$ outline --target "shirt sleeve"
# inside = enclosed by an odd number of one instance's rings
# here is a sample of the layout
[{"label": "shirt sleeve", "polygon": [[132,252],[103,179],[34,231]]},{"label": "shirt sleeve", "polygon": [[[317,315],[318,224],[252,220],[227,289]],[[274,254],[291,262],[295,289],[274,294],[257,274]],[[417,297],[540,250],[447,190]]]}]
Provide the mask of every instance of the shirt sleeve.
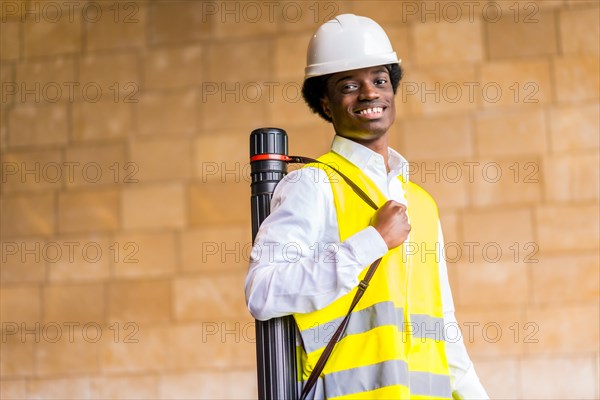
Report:
[{"label": "shirt sleeve", "polygon": [[489,399],[488,395],[480,382],[466,349],[458,323],[455,317],[455,312],[452,295],[449,283],[447,268],[444,252],[444,243],[441,225],[439,225],[439,255],[439,271],[443,308],[446,339],[446,352],[451,380],[453,395],[454,399]]},{"label": "shirt sleeve", "polygon": [[271,213],[260,226],[252,249],[249,269],[245,284],[246,301],[251,314],[260,321],[295,313],[306,313],[321,309],[351,290],[358,284],[358,276],[362,270],[388,251],[385,241],[372,226],[358,232],[344,241],[340,242],[332,191],[325,172],[317,168],[308,167],[291,172],[276,187],[271,204]]}]

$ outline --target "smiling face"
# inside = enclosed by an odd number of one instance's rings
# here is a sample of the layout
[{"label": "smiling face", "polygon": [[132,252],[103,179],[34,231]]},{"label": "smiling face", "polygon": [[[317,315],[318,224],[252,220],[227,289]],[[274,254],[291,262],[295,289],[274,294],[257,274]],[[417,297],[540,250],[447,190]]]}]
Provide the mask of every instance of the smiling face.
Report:
[{"label": "smiling face", "polygon": [[337,134],[362,144],[371,148],[374,143],[386,138],[386,133],[395,120],[395,107],[394,94],[388,70],[385,66],[379,66],[335,73],[328,79],[324,97],[321,104],[325,113],[331,118]]}]

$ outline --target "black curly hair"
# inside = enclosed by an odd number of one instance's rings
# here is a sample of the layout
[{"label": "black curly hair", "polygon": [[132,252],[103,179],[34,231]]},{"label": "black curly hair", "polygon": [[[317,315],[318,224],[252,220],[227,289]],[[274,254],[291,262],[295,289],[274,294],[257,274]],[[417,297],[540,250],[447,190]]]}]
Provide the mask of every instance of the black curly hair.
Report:
[{"label": "black curly hair", "polygon": [[[305,101],[313,112],[316,113],[328,122],[332,122],[331,118],[324,113],[321,104],[321,100],[325,94],[325,91],[327,80],[333,75],[331,74],[320,76],[312,77],[304,81],[302,89],[302,95]],[[388,70],[394,94],[396,94],[396,92],[403,75],[403,70],[400,64],[394,63],[385,66]]]}]

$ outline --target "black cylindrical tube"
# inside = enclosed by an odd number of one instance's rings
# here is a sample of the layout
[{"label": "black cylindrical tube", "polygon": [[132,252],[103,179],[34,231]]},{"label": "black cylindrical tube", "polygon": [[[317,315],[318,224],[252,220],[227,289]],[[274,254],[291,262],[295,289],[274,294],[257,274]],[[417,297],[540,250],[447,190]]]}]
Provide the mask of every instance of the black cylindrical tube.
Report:
[{"label": "black cylindrical tube", "polygon": [[[294,400],[298,399],[295,330],[295,322],[292,316],[287,316],[264,321],[256,321],[257,372],[258,376],[258,398],[262,400]],[[287,174],[287,163],[282,159],[264,157],[266,158],[251,161],[251,195],[252,237],[253,243],[258,230],[259,226],[269,214],[271,198],[276,185]],[[251,158],[258,155],[276,155],[287,156],[288,151],[287,134],[284,130],[276,128],[260,128],[254,130],[250,136],[250,154]]]}]

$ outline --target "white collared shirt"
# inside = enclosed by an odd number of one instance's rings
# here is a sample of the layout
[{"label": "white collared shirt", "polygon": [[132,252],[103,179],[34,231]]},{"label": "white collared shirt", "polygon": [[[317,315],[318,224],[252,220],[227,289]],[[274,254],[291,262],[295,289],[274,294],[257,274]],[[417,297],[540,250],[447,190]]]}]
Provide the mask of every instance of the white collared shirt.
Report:
[{"label": "white collared shirt", "polygon": [[[263,222],[255,239],[245,285],[246,299],[250,312],[256,319],[265,320],[295,313],[308,313],[325,307],[357,286],[359,273],[374,261],[387,253],[387,245],[375,228],[369,226],[341,242],[331,187],[325,172],[319,168],[307,167],[290,172],[277,186],[271,200],[271,213]],[[381,155],[351,140],[336,135],[332,144],[332,150],[357,166],[370,178],[388,199],[407,204],[402,184],[397,178],[400,174],[408,182],[408,162],[398,153],[390,148],[388,156],[389,174]],[[488,399],[487,395],[480,383],[461,338],[445,342],[453,390],[459,398]],[[443,239],[440,227],[439,234],[439,273],[445,326],[458,326],[454,314],[454,308],[443,251]]]}]

